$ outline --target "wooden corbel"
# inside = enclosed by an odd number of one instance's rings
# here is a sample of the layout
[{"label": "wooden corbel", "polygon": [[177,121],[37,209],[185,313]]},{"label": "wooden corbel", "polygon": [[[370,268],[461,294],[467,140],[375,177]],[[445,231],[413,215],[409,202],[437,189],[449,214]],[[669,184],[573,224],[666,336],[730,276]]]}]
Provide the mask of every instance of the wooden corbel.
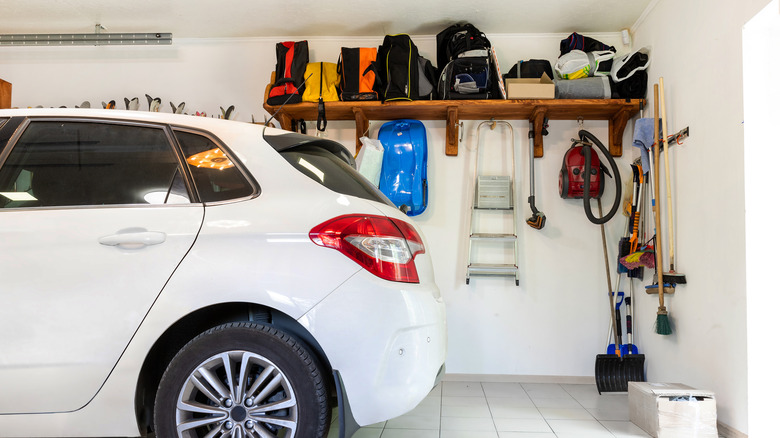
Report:
[{"label": "wooden corbel", "polygon": [[459,131],[458,108],[457,106],[447,106],[446,133],[446,139],[445,154],[448,156],[458,156],[458,137]]},{"label": "wooden corbel", "polygon": [[351,108],[355,118],[356,130],[355,128],[356,142],[356,148],[355,157],[362,147],[362,144],[360,140],[361,137],[366,136],[369,128],[369,121],[362,109],[358,108]]},{"label": "wooden corbel", "polygon": [[622,145],[624,130],[631,115],[629,110],[624,108],[617,112],[613,117],[609,119],[609,146],[610,154],[615,157],[618,157],[622,156]]}]

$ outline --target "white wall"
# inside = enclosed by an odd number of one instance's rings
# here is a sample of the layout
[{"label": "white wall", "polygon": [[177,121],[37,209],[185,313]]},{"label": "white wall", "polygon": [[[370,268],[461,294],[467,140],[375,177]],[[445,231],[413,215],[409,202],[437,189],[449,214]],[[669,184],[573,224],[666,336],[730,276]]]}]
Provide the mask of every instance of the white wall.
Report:
[{"label": "white wall", "polygon": [[[775,374],[777,369],[773,355],[765,346],[776,344],[778,329],[769,323],[775,318],[775,311],[780,305],[780,296],[772,291],[776,291],[775,262],[774,249],[780,246],[780,236],[776,233],[766,233],[777,225],[774,215],[768,213],[767,200],[772,198],[772,178],[775,173],[775,165],[780,159],[780,148],[764,146],[779,144],[776,135],[776,124],[780,117],[780,110],[775,103],[780,99],[780,87],[764,87],[762,81],[754,80],[746,74],[744,79],[745,131],[746,275],[747,284],[748,347],[748,404],[750,408],[748,425],[751,436],[770,436],[777,428],[775,418],[777,404],[773,402],[780,390],[780,385]],[[780,28],[780,1],[774,0],[745,26],[743,46],[745,72],[770,71],[780,71],[780,57],[765,55],[776,52],[775,41]]]},{"label": "white wall", "polygon": [[[690,125],[692,136],[682,147],[672,147],[672,174],[676,194],[678,269],[687,275],[689,283],[667,300],[675,334],[665,338],[653,333],[657,304],[656,297],[645,295],[636,281],[635,342],[647,356],[649,381],[677,381],[717,391],[721,421],[746,431],[746,354],[744,205],[740,47],[741,26],[766,0],[714,7],[700,1],[675,2],[662,0],[635,30],[635,47],[653,45],[652,82],[664,75],[671,132]],[[587,222],[580,202],[558,198],[557,182],[562,156],[579,130],[575,121],[551,121],[543,158],[536,160],[537,205],[548,217],[546,228],[538,232],[522,223],[528,215],[527,121],[513,121],[517,149],[518,211],[521,277],[520,288],[509,278],[474,278],[471,285],[465,285],[467,219],[477,122],[465,121],[465,133],[458,157],[444,156],[444,121],[428,121],[430,200],[429,210],[416,218],[426,234],[435,263],[436,279],[447,303],[449,322],[448,369],[450,373],[573,376],[592,381],[595,356],[605,349],[609,312],[599,228]],[[124,97],[143,97],[145,93],[163,98],[163,110],[170,110],[169,102],[187,101],[187,111],[217,114],[220,106],[236,105],[239,120],[263,119],[262,95],[275,61],[274,39],[243,39],[235,40],[178,40],[170,47],[2,48],[0,77],[13,83],[13,106],[72,106],[89,99],[93,106],[113,98],[122,109]],[[490,35],[504,70],[519,59],[558,57],[558,42],[567,35]],[[310,39],[311,61],[336,61],[339,46],[376,46],[382,41],[381,37],[358,39],[326,38]],[[354,128],[351,122],[330,122],[328,135],[354,148]],[[613,268],[618,239],[626,222],[620,216],[606,225]],[[624,134],[624,157],[619,161],[625,177],[636,152],[631,146],[633,120]],[[434,37],[413,37],[423,54],[435,60]],[[585,121],[585,128],[607,142],[607,121]],[[625,51],[618,34],[588,34]],[[487,132],[484,145],[499,146],[498,132]],[[372,121],[369,131],[374,138],[382,121]]]},{"label": "white wall", "polygon": [[[668,125],[671,133],[690,125],[691,136],[682,147],[671,147],[670,166],[674,191],[677,270],[686,274],[688,285],[677,287],[677,293],[667,301],[675,332],[669,337],[646,334],[641,337],[648,353],[648,378],[658,381],[679,381],[716,392],[719,420],[737,430],[747,433],[747,342],[745,239],[745,210],[743,112],[742,27],[768,0],[738,2],[720,1],[715,5],[707,2],[659,0],[645,18],[633,27],[635,47],[650,46],[654,52],[649,81],[657,83],[659,76],[665,80]],[[744,72],[760,82],[760,71]],[[651,305],[646,298],[640,305]]]}]

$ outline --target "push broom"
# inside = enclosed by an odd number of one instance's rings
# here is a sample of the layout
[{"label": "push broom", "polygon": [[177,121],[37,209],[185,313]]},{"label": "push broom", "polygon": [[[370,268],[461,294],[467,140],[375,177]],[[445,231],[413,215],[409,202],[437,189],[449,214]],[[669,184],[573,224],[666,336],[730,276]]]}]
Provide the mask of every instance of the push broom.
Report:
[{"label": "push broom", "polygon": [[[663,261],[661,249],[661,239],[658,237],[661,231],[660,204],[658,201],[653,208],[656,233],[654,251],[655,249],[657,279],[659,296],[659,305],[657,313],[656,326],[656,334],[669,335],[672,333],[669,321],[667,309],[664,304],[664,291],[665,287],[663,269]],[[655,147],[653,152],[654,156],[654,188],[653,186],[655,200],[660,200],[659,179],[659,147],[660,145],[658,132],[659,128],[659,105],[658,84],[654,84],[654,131]]]},{"label": "push broom", "polygon": [[[669,248],[669,272],[664,274],[665,279],[671,284],[685,284],[687,281],[685,275],[675,271],[674,244],[673,208],[670,179],[669,158],[669,150],[668,143],[666,143],[664,149],[665,173],[665,177],[667,201],[667,215],[669,235],[668,234]],[[661,141],[666,142],[667,136],[667,124],[665,106],[664,81],[662,77],[659,78],[660,88],[661,122],[662,126],[663,138]]]}]

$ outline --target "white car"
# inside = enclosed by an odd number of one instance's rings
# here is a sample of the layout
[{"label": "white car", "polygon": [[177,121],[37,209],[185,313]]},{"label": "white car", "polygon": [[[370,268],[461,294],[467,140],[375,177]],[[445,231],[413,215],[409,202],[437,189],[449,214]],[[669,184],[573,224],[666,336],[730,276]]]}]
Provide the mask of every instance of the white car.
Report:
[{"label": "white car", "polygon": [[444,304],[434,280],[429,252],[419,228],[353,169],[354,159],[340,143],[246,123],[182,115],[87,109],[0,110],[0,396],[0,436],[143,436],[152,432],[158,437],[322,437],[328,433],[332,409],[338,406],[340,437],[350,437],[357,428],[407,413],[427,395],[444,371],[446,336]]}]

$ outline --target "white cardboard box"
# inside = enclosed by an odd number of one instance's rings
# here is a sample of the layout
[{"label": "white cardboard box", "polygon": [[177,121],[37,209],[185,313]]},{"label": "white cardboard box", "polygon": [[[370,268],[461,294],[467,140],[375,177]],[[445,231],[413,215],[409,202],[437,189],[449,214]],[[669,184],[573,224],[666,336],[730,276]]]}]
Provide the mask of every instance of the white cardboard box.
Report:
[{"label": "white cardboard box", "polygon": [[682,384],[672,383],[628,382],[628,395],[631,421],[653,437],[662,438],[718,438],[716,406],[715,397],[713,391],[698,390]]}]

